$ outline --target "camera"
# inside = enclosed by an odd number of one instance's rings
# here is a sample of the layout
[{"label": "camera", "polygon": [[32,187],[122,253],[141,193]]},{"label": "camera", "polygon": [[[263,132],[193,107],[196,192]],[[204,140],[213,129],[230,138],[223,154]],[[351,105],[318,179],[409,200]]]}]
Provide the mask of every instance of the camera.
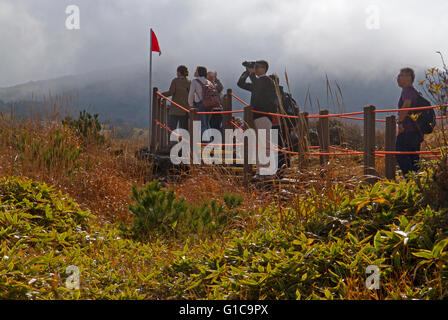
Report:
[{"label": "camera", "polygon": [[255,63],[257,62],[254,61],[246,61],[242,63],[243,66],[247,68],[253,68],[255,67]]}]

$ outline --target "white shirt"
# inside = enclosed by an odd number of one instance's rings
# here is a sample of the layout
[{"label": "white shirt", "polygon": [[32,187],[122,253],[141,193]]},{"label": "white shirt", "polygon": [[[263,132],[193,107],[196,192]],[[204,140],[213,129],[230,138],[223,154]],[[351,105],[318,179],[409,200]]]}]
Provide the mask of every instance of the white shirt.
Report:
[{"label": "white shirt", "polygon": [[198,102],[202,101],[203,97],[202,96],[202,86],[195,80],[197,79],[203,83],[203,84],[207,84],[208,80],[204,77],[199,77],[191,81],[190,91],[189,89],[189,91],[188,102],[191,107],[193,107],[193,102],[199,103]]}]

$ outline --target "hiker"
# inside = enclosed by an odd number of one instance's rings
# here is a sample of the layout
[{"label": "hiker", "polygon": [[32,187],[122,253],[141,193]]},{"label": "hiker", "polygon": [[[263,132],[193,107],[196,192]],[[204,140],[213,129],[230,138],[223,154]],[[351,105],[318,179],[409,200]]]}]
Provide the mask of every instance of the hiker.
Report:
[{"label": "hiker", "polygon": [[[413,119],[409,117],[409,112],[404,110],[399,112],[398,119],[398,133],[396,141],[396,151],[409,152],[420,151],[420,147],[423,140],[423,135],[419,131]],[[402,93],[398,105],[399,109],[404,109],[418,106],[418,97],[419,93],[414,86],[415,74],[414,70],[410,68],[402,68],[397,78],[398,86],[402,88]],[[396,155],[396,159],[403,174],[405,176],[412,171],[417,172],[418,170],[419,154],[412,154],[410,155]]]},{"label": "hiker", "polygon": [[[192,81],[188,97],[188,102],[191,107],[195,106],[199,112],[210,112],[215,107],[219,107],[219,96],[217,91],[213,83],[206,79],[207,73],[207,69],[202,66],[198,66],[195,73],[196,78]],[[207,138],[203,135],[206,130],[210,128],[210,122],[211,114],[200,114],[201,126],[201,142],[210,142],[210,138]]]},{"label": "hiker", "polygon": [[220,96],[221,96],[222,93],[224,88],[221,82],[218,78],[217,75],[218,75],[216,71],[210,71],[208,72],[207,73],[207,79],[214,84]]},{"label": "hiker", "polygon": [[[260,60],[255,62],[253,66],[246,63],[242,64],[246,67],[246,69],[241,76],[237,84],[241,88],[249,91],[252,93],[250,103],[254,111],[259,111],[271,113],[277,113],[275,86],[273,81],[269,76],[265,75],[269,68],[268,62],[264,60]],[[272,147],[270,141],[270,130],[272,127],[272,116],[257,113],[253,113],[254,123],[258,136],[259,130],[266,129],[266,147]],[[271,169],[269,163],[265,165],[260,164],[257,156],[257,174],[255,175],[253,180],[257,180],[262,178],[269,179],[276,173],[277,168],[273,168]],[[266,149],[266,155],[270,157],[270,149]],[[249,76],[251,83],[247,83],[246,80]]]},{"label": "hiker", "polygon": [[[189,109],[188,97],[191,84],[191,82],[188,78],[189,72],[188,68],[184,65],[180,65],[177,69],[177,77],[172,80],[170,87],[168,91],[162,93],[162,95],[168,97],[172,96],[172,101],[187,109]],[[168,108],[168,127],[173,130],[174,130],[178,127],[182,129],[188,130],[188,121],[189,117],[187,112],[172,104]]]},{"label": "hiker", "polygon": [[[219,95],[220,99],[220,105],[218,106],[213,108],[212,111],[223,111],[222,104],[223,95],[222,92],[224,88],[221,82],[217,77],[217,72],[211,71],[210,70],[207,74],[207,80],[208,80],[212,83],[213,83]],[[222,132],[222,122],[223,118],[222,114],[212,114],[210,118],[210,128],[216,129]]]}]

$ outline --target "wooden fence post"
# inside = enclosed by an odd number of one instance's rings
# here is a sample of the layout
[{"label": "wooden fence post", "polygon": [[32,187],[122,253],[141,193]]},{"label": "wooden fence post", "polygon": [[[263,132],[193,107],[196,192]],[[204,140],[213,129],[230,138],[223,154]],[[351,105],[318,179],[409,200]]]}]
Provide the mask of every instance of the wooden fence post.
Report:
[{"label": "wooden fence post", "polygon": [[[318,136],[319,140],[320,152],[327,153],[329,153],[330,138],[329,131],[329,120],[328,116],[323,118],[319,118],[318,123]],[[329,156],[320,156],[320,163],[321,165],[326,164],[329,162]],[[330,111],[326,110],[322,110],[318,113],[321,115],[328,115]]]},{"label": "wooden fence post", "polygon": [[[227,89],[227,93],[224,97],[223,106],[223,111],[232,111],[232,89]],[[232,114],[228,113],[227,114],[223,114],[222,129],[223,133],[224,133],[226,129],[231,129],[232,127],[231,123],[230,122],[232,118]]]},{"label": "wooden fence post", "polygon": [[156,122],[156,120],[159,121],[159,96],[155,93],[158,92],[158,88],[154,86],[153,90],[153,94],[152,115],[152,126],[151,131],[152,129],[151,136],[151,141],[150,152],[157,153],[159,144],[158,135],[160,127],[159,126]]},{"label": "wooden fence post", "polygon": [[[396,129],[396,116],[387,116],[386,119],[385,143],[385,151],[395,151]],[[385,175],[387,179],[391,180],[395,180],[396,172],[396,162],[395,155],[386,154],[385,161]]]},{"label": "wooden fence post", "polygon": [[298,156],[298,164],[299,168],[304,168],[307,164],[307,160],[306,153],[309,152],[309,135],[308,118],[307,120],[308,113],[304,112],[298,113],[298,118],[296,123],[297,125],[295,132],[297,136],[297,149],[291,151],[298,151],[299,155]]},{"label": "wooden fence post", "polygon": [[[194,128],[193,124],[198,118],[198,114],[197,116],[198,109],[196,108],[191,108],[189,114],[189,131],[190,155],[190,164],[192,167],[194,156],[193,158],[194,150],[194,132],[193,128]],[[199,141],[202,141],[202,137],[200,137]]]},{"label": "wooden fence post", "polygon": [[[168,125],[167,116],[167,102],[164,98],[160,105],[161,118],[160,122],[165,125]],[[169,136],[169,132],[163,128],[161,128],[161,149],[165,152],[168,145]]]},{"label": "wooden fence post", "polygon": [[364,175],[370,175],[375,176],[377,175],[375,167],[375,154],[374,156],[375,148],[375,106],[366,106],[364,109]]},{"label": "wooden fence post", "polygon": [[[249,162],[249,139],[248,137],[244,137],[244,160],[243,177],[244,185],[248,187],[249,179],[249,175],[251,174]],[[244,109],[244,119],[245,129],[254,129],[254,121],[253,117],[252,106],[246,106]],[[255,146],[256,153],[256,157],[258,156],[257,153],[258,148]]]}]

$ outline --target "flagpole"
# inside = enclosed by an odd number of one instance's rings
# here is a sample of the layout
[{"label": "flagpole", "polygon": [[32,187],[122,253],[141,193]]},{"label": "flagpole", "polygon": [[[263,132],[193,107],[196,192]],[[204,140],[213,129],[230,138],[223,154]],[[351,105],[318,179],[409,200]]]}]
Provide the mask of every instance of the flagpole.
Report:
[{"label": "flagpole", "polygon": [[153,101],[153,97],[152,96],[153,93],[152,84],[152,36],[153,32],[151,27],[150,30],[150,51],[149,72],[149,133],[148,148],[149,152],[151,152],[150,148],[151,148],[152,128],[152,112],[153,104],[152,106]]}]

